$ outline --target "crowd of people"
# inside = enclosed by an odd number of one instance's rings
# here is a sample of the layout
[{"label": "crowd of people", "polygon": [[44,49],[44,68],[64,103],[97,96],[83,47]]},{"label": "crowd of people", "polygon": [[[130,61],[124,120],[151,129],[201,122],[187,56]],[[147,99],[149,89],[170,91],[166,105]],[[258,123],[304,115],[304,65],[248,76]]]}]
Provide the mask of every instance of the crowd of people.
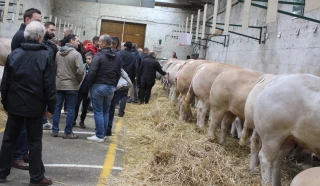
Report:
[{"label": "crowd of people", "polygon": [[[9,114],[2,142],[0,157],[0,183],[5,183],[12,167],[20,169],[29,170],[30,176],[30,185],[52,185],[52,180],[44,176],[45,171],[42,159],[42,137],[44,129],[52,129],[51,136],[66,139],[78,139],[77,135],[73,133],[73,128],[77,123],[78,114],[82,103],[82,109],[79,126],[86,129],[85,120],[89,105],[92,104],[95,124],[95,134],[86,139],[96,142],[104,142],[105,138],[112,135],[112,126],[116,108],[119,104],[119,117],[124,117],[126,102],[133,103],[146,104],[150,101],[151,90],[155,82],[156,71],[165,76],[165,74],[157,60],[155,52],[149,52],[149,48],[139,49],[137,44],[127,41],[120,44],[119,38],[107,35],[95,36],[88,45],[83,46],[71,28],[65,28],[63,32],[64,38],[57,43],[55,39],[56,26],[51,21],[41,25],[41,10],[32,8],[25,11],[23,18],[24,22],[13,38],[11,45],[12,52],[7,59],[1,84],[1,101],[5,111]],[[62,107],[67,111],[66,122],[63,136],[58,132]],[[119,85],[119,78],[124,79],[128,86]],[[52,117],[52,127],[49,121]],[[128,95],[130,86],[130,95]]]}]

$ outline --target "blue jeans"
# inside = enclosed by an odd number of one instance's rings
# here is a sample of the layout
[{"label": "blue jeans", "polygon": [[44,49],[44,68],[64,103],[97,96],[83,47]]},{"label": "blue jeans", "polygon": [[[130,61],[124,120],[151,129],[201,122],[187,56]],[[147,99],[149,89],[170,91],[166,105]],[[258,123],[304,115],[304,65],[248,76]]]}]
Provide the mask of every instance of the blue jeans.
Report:
[{"label": "blue jeans", "polygon": [[56,133],[59,132],[59,126],[60,120],[61,110],[63,106],[64,101],[65,101],[69,104],[67,104],[67,109],[66,126],[64,132],[66,134],[70,134],[72,131],[74,121],[75,117],[75,108],[77,100],[78,92],[79,91],[71,90],[57,90],[56,95],[56,101],[57,101],[54,114],[53,117],[53,122],[52,131]]},{"label": "blue jeans", "polygon": [[91,98],[93,106],[94,112],[94,117],[96,128],[96,136],[102,140],[105,136],[106,129],[108,128],[109,112],[110,105],[114,94],[115,88],[116,87],[104,84],[95,84],[92,86],[91,93]]}]

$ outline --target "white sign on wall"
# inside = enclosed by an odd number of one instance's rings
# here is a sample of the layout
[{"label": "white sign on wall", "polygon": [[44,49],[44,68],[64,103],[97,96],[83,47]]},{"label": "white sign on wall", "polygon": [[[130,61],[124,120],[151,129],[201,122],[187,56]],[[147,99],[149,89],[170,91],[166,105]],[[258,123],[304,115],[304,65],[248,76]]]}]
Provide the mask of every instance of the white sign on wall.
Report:
[{"label": "white sign on wall", "polygon": [[189,45],[191,45],[192,35],[188,33],[181,33],[180,32],[178,41],[180,45],[180,46]]}]

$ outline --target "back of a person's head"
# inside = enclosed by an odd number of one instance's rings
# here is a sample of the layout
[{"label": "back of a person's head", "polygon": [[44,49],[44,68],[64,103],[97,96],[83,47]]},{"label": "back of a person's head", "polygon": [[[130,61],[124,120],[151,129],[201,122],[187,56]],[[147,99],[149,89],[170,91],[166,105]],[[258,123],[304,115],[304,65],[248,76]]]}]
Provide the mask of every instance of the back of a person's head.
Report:
[{"label": "back of a person's head", "polygon": [[72,41],[70,40],[75,40],[77,36],[74,34],[69,34],[66,38],[66,43],[70,43]]},{"label": "back of a person's head", "polygon": [[119,38],[114,36],[111,37],[112,41],[112,45],[116,46],[114,47],[117,48],[119,47]]},{"label": "back of a person's head", "polygon": [[93,44],[98,41],[99,41],[99,36],[95,36],[94,38],[93,36],[92,42]]},{"label": "back of a person's head", "polygon": [[26,40],[33,41],[38,41],[39,39],[39,37],[43,37],[45,33],[45,29],[43,25],[39,22],[37,21],[33,21],[27,25],[24,32],[24,36]]},{"label": "back of a person's head", "polygon": [[132,49],[138,49],[138,45],[135,43],[132,44]]},{"label": "back of a person's head", "polygon": [[128,49],[131,50],[132,48],[132,43],[130,41],[126,41],[128,42],[125,42],[124,46]]},{"label": "back of a person's head", "polygon": [[70,27],[68,27],[64,29],[64,32],[68,34],[74,34],[73,29]]},{"label": "back of a person's head", "polygon": [[145,53],[149,52],[149,49],[148,48],[144,48],[143,51]]},{"label": "back of a person's head", "polygon": [[110,36],[106,34],[99,36],[101,37],[101,41],[106,43],[107,48],[108,47],[111,46],[112,42],[112,40]]},{"label": "back of a person's head", "polygon": [[27,9],[24,13],[23,18],[25,24],[26,17],[27,18],[31,19],[34,13],[37,13],[41,15],[41,11],[37,9],[33,8],[29,8],[31,9]]}]

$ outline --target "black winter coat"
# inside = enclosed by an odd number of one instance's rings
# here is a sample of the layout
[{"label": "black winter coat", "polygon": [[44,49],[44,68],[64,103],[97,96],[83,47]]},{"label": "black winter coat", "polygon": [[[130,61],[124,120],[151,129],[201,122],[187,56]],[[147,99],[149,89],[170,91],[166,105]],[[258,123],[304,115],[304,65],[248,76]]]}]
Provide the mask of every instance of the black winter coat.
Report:
[{"label": "black winter coat", "polygon": [[88,77],[89,68],[88,64],[84,64],[86,69],[86,74],[84,79],[83,80],[79,90],[80,92],[87,93],[89,92]]},{"label": "black winter coat", "polygon": [[58,52],[58,47],[51,41],[47,39],[49,38],[44,38],[43,40],[43,44],[47,46],[48,48],[49,53],[50,51],[50,56],[52,56],[53,60],[54,61],[55,61],[57,52]]},{"label": "black winter coat", "polygon": [[13,37],[12,39],[11,46],[11,51],[12,51],[20,47],[20,44],[25,42],[24,33],[25,27],[26,29],[26,24],[22,23],[19,29]]},{"label": "black winter coat", "polygon": [[21,43],[21,48],[16,49],[8,56],[1,84],[1,101],[6,111],[13,114],[28,117],[42,117],[45,111],[46,104],[49,106],[47,110],[51,113],[54,113],[56,98],[55,94],[56,90],[55,75],[55,70],[52,58],[50,56],[46,46],[42,44],[38,44],[30,42]]},{"label": "black winter coat", "polygon": [[128,75],[132,82],[134,80],[136,73],[135,64],[136,66],[136,59],[134,55],[135,54],[132,54],[130,50],[126,49],[122,50],[120,52],[122,59],[122,63],[123,61],[122,67]]},{"label": "black winter coat", "polygon": [[141,75],[140,81],[140,85],[143,86],[146,84],[152,85],[155,84],[156,72],[158,72],[163,75],[166,75],[166,72],[163,71],[159,63],[156,59],[151,56],[147,56],[149,57],[144,58],[140,71],[140,77]]},{"label": "black winter coat", "polygon": [[120,78],[121,72],[121,61],[120,56],[119,54],[114,52],[111,48],[105,48],[101,50],[94,56],[94,57],[89,69],[88,78],[89,87],[91,88],[94,84],[105,84],[117,87],[116,86]]},{"label": "black winter coat", "polygon": [[136,49],[132,49],[132,53],[133,53],[136,59],[135,65],[136,73],[139,74],[139,70],[141,67],[142,62],[142,58],[140,54]]}]

